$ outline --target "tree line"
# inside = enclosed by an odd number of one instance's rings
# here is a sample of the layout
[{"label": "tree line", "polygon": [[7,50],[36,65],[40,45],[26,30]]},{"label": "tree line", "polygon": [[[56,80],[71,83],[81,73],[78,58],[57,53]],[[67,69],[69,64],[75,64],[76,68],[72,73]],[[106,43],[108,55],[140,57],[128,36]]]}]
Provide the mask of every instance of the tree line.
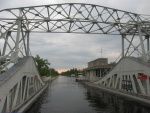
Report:
[{"label": "tree line", "polygon": [[85,75],[85,71],[82,69],[72,68],[74,69],[71,69],[61,73],[61,75],[71,76],[71,74],[75,74],[76,77],[78,75],[81,74],[84,76]]},{"label": "tree line", "polygon": [[43,76],[50,76],[55,77],[53,76],[57,76],[60,74],[53,68],[49,68],[49,65],[51,65],[51,63],[48,63],[50,62],[46,59],[41,58],[39,55],[36,55],[36,57],[34,57],[36,65],[40,75]]}]

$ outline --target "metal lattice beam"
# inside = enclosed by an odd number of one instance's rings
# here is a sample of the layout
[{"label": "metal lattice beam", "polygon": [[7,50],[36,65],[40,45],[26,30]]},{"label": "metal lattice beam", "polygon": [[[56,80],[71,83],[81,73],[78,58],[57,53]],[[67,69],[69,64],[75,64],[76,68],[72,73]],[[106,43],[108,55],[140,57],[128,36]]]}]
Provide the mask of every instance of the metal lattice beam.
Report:
[{"label": "metal lattice beam", "polygon": [[[17,58],[19,53],[23,56],[29,56],[29,32],[36,32],[41,33],[39,32],[58,33],[71,33],[92,34],[100,34],[119,35],[124,36],[122,45],[122,56],[132,55],[135,51],[142,56],[145,61],[145,46],[144,48],[145,41],[145,37],[148,37],[147,40],[149,39],[150,31],[150,15],[141,15],[129,12],[111,8],[106,7],[92,4],[76,3],[66,3],[64,4],[45,5],[39,6],[23,7],[19,8],[5,9],[0,11],[0,39],[5,40],[5,44],[1,50],[3,51],[2,56],[6,58],[11,55],[13,58]],[[138,44],[135,44],[137,37],[141,40]],[[125,41],[126,40],[128,44],[123,44]],[[130,36],[132,38],[130,41]],[[13,41],[13,45],[11,41]],[[149,41],[147,45],[149,45]]]},{"label": "metal lattice beam", "polygon": [[[26,7],[10,9],[7,9],[0,11],[0,13],[8,13],[6,14],[11,16],[6,16],[0,17],[0,27],[5,31],[1,34],[1,38],[3,33],[8,30],[11,31],[17,31],[17,24],[10,29],[10,24],[15,24],[17,20],[21,20],[22,23],[22,27],[23,31],[42,32],[54,32],[59,33],[57,32],[74,33],[82,33],[103,34],[114,34],[118,35],[122,34],[131,35],[134,33],[138,36],[138,30],[136,29],[139,25],[142,27],[143,31],[142,31],[144,35],[150,34],[149,33],[149,26],[150,16],[143,15],[139,15],[137,14],[119,10],[101,6],[90,4],[58,4],[54,5],[38,6]],[[19,15],[20,12],[23,15]]]}]

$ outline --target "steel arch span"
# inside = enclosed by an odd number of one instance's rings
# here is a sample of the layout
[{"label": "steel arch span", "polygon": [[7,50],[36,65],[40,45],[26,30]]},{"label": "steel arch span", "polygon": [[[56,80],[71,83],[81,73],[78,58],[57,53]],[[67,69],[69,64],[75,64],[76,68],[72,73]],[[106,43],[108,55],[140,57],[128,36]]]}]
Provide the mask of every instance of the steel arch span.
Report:
[{"label": "steel arch span", "polygon": [[18,8],[6,9],[0,11],[0,40],[3,40],[3,46],[1,46],[1,51],[0,62],[4,65],[0,67],[2,68],[7,65],[6,61],[9,59],[12,62],[16,62],[19,55],[20,56],[29,56],[29,33],[34,32],[63,33],[75,33],[98,34],[121,35],[122,41],[122,56],[129,56],[135,53],[143,57],[145,61],[147,53],[146,55],[145,45],[149,52],[149,38],[150,32],[149,28],[150,24],[150,15],[142,15],[129,12],[111,8],[106,7],[92,4],[76,3],[64,3],[66,4],[43,5],[39,6],[23,7]]},{"label": "steel arch span", "polygon": [[[36,95],[40,90],[44,88],[45,84],[41,79],[34,63],[33,58],[27,57],[31,55],[30,54],[29,43],[30,33],[34,32],[39,33],[45,32],[50,33],[70,33],[93,34],[120,35],[122,42],[122,52],[121,54],[123,58],[120,61],[109,73],[100,80],[96,81],[95,84],[100,86],[107,87],[121,91],[129,92],[122,88],[122,80],[131,81],[133,85],[132,93],[137,94],[149,96],[150,94],[150,75],[149,77],[150,72],[149,65],[146,64],[149,60],[149,47],[150,25],[150,15],[145,15],[137,14],[112,8],[92,4],[76,3],[64,3],[66,4],[43,5],[39,6],[23,7],[18,8],[6,9],[0,11],[0,74],[4,69],[6,72],[0,75],[0,87],[1,92],[0,97],[0,104],[3,106],[0,106],[0,111],[12,111],[17,109],[18,105],[22,104],[29,99],[35,94]],[[147,75],[148,79],[144,81],[140,80],[136,77],[137,73],[143,73]],[[135,56],[136,53],[140,57],[140,61],[131,57],[125,57],[128,56]],[[8,64],[17,64],[12,66],[8,71]],[[25,84],[26,89],[22,88]],[[6,85],[8,88],[4,89]],[[22,60],[19,59],[23,56]],[[36,73],[37,77],[34,78]],[[24,64],[20,63],[24,61]],[[3,90],[5,91],[3,94]],[[18,63],[20,66],[19,68]],[[119,69],[122,68],[122,70]],[[32,88],[32,90],[29,89]]]}]

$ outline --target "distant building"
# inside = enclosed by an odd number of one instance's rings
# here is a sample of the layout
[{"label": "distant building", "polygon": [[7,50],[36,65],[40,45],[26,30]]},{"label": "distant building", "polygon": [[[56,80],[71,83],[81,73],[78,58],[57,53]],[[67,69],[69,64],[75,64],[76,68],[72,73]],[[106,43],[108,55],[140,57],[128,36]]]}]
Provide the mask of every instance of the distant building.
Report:
[{"label": "distant building", "polygon": [[88,66],[85,70],[87,79],[91,81],[97,80],[98,79],[104,76],[105,74],[106,76],[106,74],[113,66],[109,64],[108,63],[108,59],[106,58],[98,58],[98,59],[88,62]]},{"label": "distant building", "polygon": [[78,77],[80,78],[83,77],[83,73],[78,73]]},{"label": "distant building", "polygon": [[75,74],[71,74],[71,77],[75,77]]}]

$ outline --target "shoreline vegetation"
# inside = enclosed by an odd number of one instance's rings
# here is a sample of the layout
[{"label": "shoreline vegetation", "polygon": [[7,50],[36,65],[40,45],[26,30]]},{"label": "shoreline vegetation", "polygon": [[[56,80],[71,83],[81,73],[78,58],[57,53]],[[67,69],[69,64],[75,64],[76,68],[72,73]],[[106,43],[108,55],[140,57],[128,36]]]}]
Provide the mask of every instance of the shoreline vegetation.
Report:
[{"label": "shoreline vegetation", "polygon": [[46,59],[41,58],[39,55],[36,55],[36,57],[34,57],[37,68],[39,72],[40,76],[44,76],[49,77],[49,76],[54,77],[59,75],[58,71],[53,68],[49,68],[49,66],[52,64]]}]

